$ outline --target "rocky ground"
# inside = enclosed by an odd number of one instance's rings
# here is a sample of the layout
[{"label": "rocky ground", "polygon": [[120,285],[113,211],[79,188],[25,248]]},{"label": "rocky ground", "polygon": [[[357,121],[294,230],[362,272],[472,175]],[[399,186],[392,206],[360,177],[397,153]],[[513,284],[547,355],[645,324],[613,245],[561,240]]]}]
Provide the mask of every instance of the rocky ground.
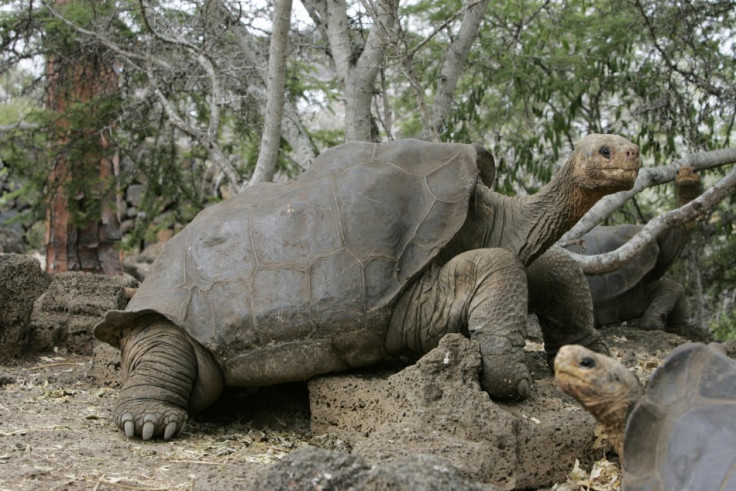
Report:
[{"label": "rocky ground", "polygon": [[[215,406],[192,420],[178,439],[169,442],[128,440],[114,428],[109,415],[116,396],[116,351],[93,345],[88,328],[107,306],[120,301],[120,290],[85,283],[86,279],[72,274],[48,279],[46,294],[34,299],[23,351],[16,357],[3,356],[0,366],[0,490],[51,489],[328,489],[385,489],[388,482],[402,489],[493,489],[492,484],[502,489],[586,489],[617,489],[620,474],[614,454],[608,453],[592,419],[555,386],[538,342],[528,342],[527,359],[536,380],[531,400],[518,404],[496,405],[477,387],[478,353],[475,345],[460,337],[446,337],[442,345],[414,365],[382,367],[371,371],[320,378],[311,382],[257,390],[229,389]],[[684,339],[669,334],[618,327],[604,331],[614,355],[645,380],[667,354]],[[8,350],[9,342],[24,337],[19,330],[12,339],[0,337],[0,348]],[[6,317],[0,319],[2,328],[19,325]],[[40,352],[29,343],[46,343]],[[0,304],[0,318],[10,307]],[[0,303],[10,296],[0,291]]]}]

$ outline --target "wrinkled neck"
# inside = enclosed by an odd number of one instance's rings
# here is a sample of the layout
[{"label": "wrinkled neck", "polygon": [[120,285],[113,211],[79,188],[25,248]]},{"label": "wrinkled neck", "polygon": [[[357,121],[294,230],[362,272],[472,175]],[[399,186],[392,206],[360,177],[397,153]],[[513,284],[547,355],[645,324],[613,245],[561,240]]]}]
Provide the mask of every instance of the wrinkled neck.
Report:
[{"label": "wrinkled neck", "polygon": [[635,405],[642,395],[643,391],[638,384],[623,397],[610,398],[598,396],[595,402],[589,400],[581,401],[586,408],[604,428],[606,434],[614,449],[619,456],[623,458],[623,453],[624,435],[628,418]]},{"label": "wrinkled neck", "polygon": [[555,177],[536,194],[524,197],[507,197],[494,192],[482,185],[476,186],[475,195],[470,207],[468,219],[459,234],[457,248],[465,250],[494,247],[500,247],[515,252],[525,265],[529,264],[552,245],[589,210],[601,195],[589,192],[577,186],[572,171],[572,166],[567,164]]},{"label": "wrinkled neck", "polygon": [[[702,189],[699,183],[697,185],[693,184],[690,185],[676,186],[676,190],[678,205],[679,208],[687,204],[701,195]],[[694,219],[682,226],[689,230],[693,230],[695,223]]]}]

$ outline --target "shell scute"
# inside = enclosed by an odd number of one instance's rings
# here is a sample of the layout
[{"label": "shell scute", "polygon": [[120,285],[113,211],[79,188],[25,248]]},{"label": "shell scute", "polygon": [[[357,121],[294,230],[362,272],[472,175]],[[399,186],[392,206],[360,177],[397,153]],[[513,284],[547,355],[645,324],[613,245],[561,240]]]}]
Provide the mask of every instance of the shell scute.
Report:
[{"label": "shell scute", "polygon": [[[251,221],[251,239],[258,264],[297,264],[306,267],[316,256],[332,253],[344,248],[331,181],[327,179],[313,181],[298,187],[293,187],[293,191],[275,203],[267,202],[255,207]],[[283,240],[273,240],[278,236]]]},{"label": "shell scute", "polygon": [[[338,190],[336,199],[347,246],[356,257],[364,261],[376,256],[395,257],[404,245],[407,238],[407,231],[412,230],[416,227],[417,216],[424,216],[424,211],[429,206],[430,198],[421,179],[401,171],[383,163],[369,163],[354,167],[336,176],[335,181]],[[356,182],[361,192],[355,193]]]},{"label": "shell scute", "polygon": [[310,311],[315,312],[346,310],[350,310],[356,313],[365,309],[364,284],[361,264],[350,254],[346,250],[340,253],[313,261],[309,271],[309,303]]}]

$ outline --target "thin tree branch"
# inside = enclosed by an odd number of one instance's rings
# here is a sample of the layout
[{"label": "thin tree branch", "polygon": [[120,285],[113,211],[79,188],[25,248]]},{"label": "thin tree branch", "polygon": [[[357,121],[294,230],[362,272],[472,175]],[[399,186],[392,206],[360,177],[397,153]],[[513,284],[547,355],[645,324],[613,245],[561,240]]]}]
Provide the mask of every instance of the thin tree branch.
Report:
[{"label": "thin tree branch", "polygon": [[407,58],[411,58],[425,45],[440,32],[445,29],[456,19],[462,14],[463,14],[469,9],[483,2],[487,2],[487,0],[476,0],[464,6],[456,12],[444,22],[438,26],[427,36],[404,55]]},{"label": "thin tree branch", "polygon": [[20,121],[20,122],[8,125],[0,125],[0,133],[8,133],[17,130],[28,131],[38,129],[42,126],[37,124]]},{"label": "thin tree branch", "polygon": [[233,165],[219,147],[215,140],[209,137],[209,133],[204,133],[200,130],[184,121],[179,115],[169,100],[162,92],[158,86],[156,77],[150,64],[146,64],[146,70],[149,83],[167,115],[170,122],[177,128],[186,134],[192,137],[205,147],[214,158],[217,164],[228,178],[237,193],[243,189],[242,179]]},{"label": "thin tree branch", "polygon": [[193,127],[185,122],[177,113],[171,103],[161,91],[157,85],[155,75],[150,64],[146,64],[146,71],[154,91],[173,125],[193,137],[208,150],[230,181],[237,193],[244,188],[242,179],[233,165],[217,144],[220,121],[220,102],[222,98],[221,86],[214,59],[203,50],[187,41],[166,36],[155,30],[150,21],[145,0],[140,0],[141,11],[144,24],[153,37],[165,43],[184,48],[194,54],[199,64],[205,71],[210,79],[211,89],[209,109],[210,115],[206,133]]},{"label": "thin tree branch", "polygon": [[[222,99],[221,84],[216,69],[216,62],[207,52],[187,41],[166,36],[157,31],[150,22],[148,14],[145,0],[140,0],[139,2],[141,9],[142,18],[147,29],[155,38],[165,43],[182,47],[194,53],[201,67],[205,70],[209,77],[212,88],[212,92],[210,96],[210,117],[208,125],[207,134],[208,139],[212,142],[216,140],[220,124],[220,102]],[[236,187],[240,187],[239,183]]]},{"label": "thin tree branch", "polygon": [[292,6],[292,0],[277,0],[274,7],[273,20],[273,26],[270,43],[266,108],[264,125],[258,159],[250,184],[272,180],[275,173],[281,137],[281,129],[284,110],[284,102],[286,63],[286,53]]}]

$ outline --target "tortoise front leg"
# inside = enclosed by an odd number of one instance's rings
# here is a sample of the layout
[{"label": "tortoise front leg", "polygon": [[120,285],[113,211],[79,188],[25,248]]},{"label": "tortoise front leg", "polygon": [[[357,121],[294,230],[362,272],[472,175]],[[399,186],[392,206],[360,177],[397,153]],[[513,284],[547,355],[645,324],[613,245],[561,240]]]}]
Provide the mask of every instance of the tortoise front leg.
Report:
[{"label": "tortoise front leg", "polygon": [[577,344],[606,355],[610,354],[609,349],[594,326],[594,318],[593,303],[588,283],[580,266],[560,248],[555,246],[551,248],[531,264],[528,269],[529,303],[529,312],[537,315],[542,329],[543,339],[549,365],[553,366],[554,359],[560,347],[566,344]]},{"label": "tortoise front leg", "polygon": [[113,411],[113,418],[117,426],[129,437],[140,437],[146,441],[155,436],[163,436],[166,441],[182,431],[190,414],[195,414],[216,400],[223,388],[223,378],[219,368],[210,354],[203,348],[194,342],[179,328],[163,317],[152,316],[136,320],[137,326],[127,331],[121,341],[122,351],[122,369],[124,382]]},{"label": "tortoise front leg", "polygon": [[460,254],[441,267],[433,265],[401,296],[391,319],[387,335],[387,351],[393,355],[421,355],[434,348],[446,333],[461,332],[479,342],[482,360],[481,387],[496,399],[524,399],[530,395],[531,379],[524,360],[523,349],[525,342],[527,299],[526,275],[522,264],[514,254],[503,249],[477,249]]}]

